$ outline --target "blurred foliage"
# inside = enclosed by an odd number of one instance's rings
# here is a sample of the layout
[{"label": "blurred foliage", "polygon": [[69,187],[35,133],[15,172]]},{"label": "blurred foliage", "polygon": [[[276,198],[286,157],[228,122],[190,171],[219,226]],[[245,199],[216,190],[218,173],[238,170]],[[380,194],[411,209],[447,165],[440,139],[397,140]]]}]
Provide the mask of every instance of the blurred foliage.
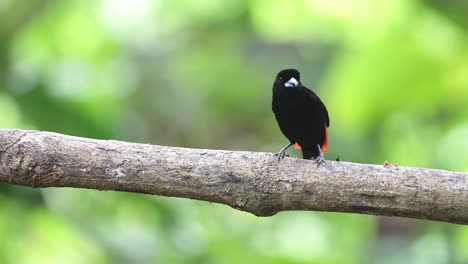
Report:
[{"label": "blurred foliage", "polygon": [[[165,145],[275,152],[286,142],[278,128],[271,112],[271,86],[277,70],[294,66],[301,70],[303,82],[316,91],[327,105],[331,117],[329,158],[380,164],[387,160],[395,164],[468,171],[468,5],[466,1],[416,0],[375,1],[371,0],[294,0],[214,0],[171,1],[167,0],[98,0],[94,1],[0,0],[0,127],[39,129],[95,138],[116,139]],[[259,218],[219,205],[182,199],[157,197],[137,194],[68,189],[39,190],[0,184],[0,263],[389,263],[468,263],[468,227],[433,222],[411,221],[408,228],[395,224],[406,232],[393,232],[377,217],[346,214],[306,212],[285,212],[270,218]]]}]

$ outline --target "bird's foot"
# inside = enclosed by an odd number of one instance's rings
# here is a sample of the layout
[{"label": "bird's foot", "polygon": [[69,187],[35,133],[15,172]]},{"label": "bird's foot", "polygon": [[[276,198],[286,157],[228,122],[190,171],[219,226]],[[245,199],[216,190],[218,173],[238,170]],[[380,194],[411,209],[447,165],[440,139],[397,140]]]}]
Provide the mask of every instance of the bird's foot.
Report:
[{"label": "bird's foot", "polygon": [[319,154],[315,159],[316,166],[318,167],[320,164],[325,162],[324,156],[319,144],[317,144],[317,146]]},{"label": "bird's foot", "polygon": [[288,157],[289,157],[288,153],[287,155],[285,151],[280,151],[276,153],[275,152],[274,156],[277,157],[278,162],[282,160],[283,158]]},{"label": "bird's foot", "polygon": [[290,156],[286,154],[286,150],[292,145],[294,144],[290,143],[284,147],[278,152],[274,154],[275,158],[276,156],[279,163],[283,158],[288,157]]},{"label": "bird's foot", "polygon": [[325,160],[323,154],[320,155],[315,158],[314,159],[317,167],[321,164],[325,162]]}]

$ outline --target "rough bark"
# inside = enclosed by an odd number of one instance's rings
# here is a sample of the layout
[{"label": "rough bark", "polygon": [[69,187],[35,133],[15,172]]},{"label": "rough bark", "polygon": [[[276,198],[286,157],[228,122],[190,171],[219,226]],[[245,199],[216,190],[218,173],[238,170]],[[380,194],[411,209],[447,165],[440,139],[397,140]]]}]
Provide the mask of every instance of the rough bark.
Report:
[{"label": "rough bark", "polygon": [[54,133],[22,130],[0,129],[0,180],[8,183],[34,187],[67,187],[136,192],[167,196],[182,197],[219,203],[260,216],[270,216],[285,210],[304,210],[346,212],[428,219],[463,224],[468,224],[468,173],[406,167],[362,164],[345,162],[327,161],[318,167],[310,160],[287,158],[278,163],[271,153],[180,148],[122,142],[110,140],[97,140],[63,135]]}]

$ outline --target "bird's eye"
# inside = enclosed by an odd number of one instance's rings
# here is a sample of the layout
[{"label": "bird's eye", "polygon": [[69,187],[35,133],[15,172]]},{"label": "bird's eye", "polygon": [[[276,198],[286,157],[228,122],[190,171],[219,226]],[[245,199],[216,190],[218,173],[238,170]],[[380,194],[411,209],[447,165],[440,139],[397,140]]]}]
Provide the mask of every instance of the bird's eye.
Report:
[{"label": "bird's eye", "polygon": [[283,78],[281,77],[279,77],[279,81],[283,81]]}]

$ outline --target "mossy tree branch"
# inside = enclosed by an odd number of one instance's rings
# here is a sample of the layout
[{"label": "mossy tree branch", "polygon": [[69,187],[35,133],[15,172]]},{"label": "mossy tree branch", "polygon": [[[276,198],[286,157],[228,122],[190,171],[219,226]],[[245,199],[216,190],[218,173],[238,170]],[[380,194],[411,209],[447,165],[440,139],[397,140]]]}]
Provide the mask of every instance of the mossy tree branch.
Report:
[{"label": "mossy tree branch", "polygon": [[298,210],[331,211],[407,217],[443,221],[468,225],[468,173],[454,172],[430,169],[349,163],[345,162],[327,161],[318,167],[309,160],[286,158],[278,163],[271,153],[178,148],[107,140],[88,139],[47,132],[7,129],[0,129],[0,180],[12,184],[36,187],[66,187],[124,191],[188,198],[225,204],[237,209],[261,216],[271,216],[281,211]]}]

